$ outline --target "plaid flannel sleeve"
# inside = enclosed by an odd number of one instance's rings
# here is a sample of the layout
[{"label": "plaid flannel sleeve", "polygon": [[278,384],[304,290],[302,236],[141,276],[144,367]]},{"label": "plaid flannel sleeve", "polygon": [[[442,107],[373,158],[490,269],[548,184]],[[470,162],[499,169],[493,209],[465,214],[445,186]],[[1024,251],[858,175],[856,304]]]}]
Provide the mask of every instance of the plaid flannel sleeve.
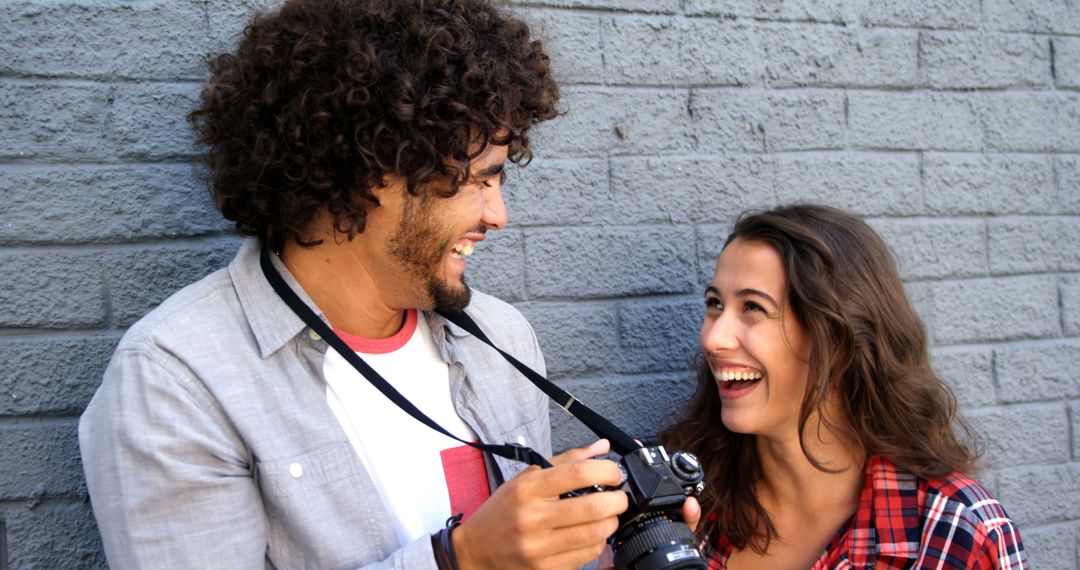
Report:
[{"label": "plaid flannel sleeve", "polygon": [[922,539],[923,549],[916,568],[936,567],[959,568],[986,570],[1026,570],[1030,568],[1019,532],[1000,504],[982,486],[972,485],[955,489],[953,499],[966,495],[966,500],[951,500],[944,494],[936,496],[931,503]]}]

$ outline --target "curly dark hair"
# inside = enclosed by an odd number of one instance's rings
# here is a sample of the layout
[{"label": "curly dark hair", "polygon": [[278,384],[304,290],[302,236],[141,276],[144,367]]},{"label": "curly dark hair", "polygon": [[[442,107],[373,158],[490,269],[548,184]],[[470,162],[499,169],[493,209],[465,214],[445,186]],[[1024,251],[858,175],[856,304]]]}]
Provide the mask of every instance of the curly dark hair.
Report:
[{"label": "curly dark hair", "polygon": [[[799,417],[800,444],[811,463],[823,471],[829,471],[806,448],[806,427],[813,413],[828,428],[843,435],[868,456],[880,456],[924,479],[938,479],[954,472],[969,472],[976,467],[981,440],[959,413],[953,393],[932,368],[925,329],[908,298],[889,247],[863,220],[846,212],[822,205],[798,204],[770,210],[744,213],[737,221],[724,247],[736,239],[766,243],[776,249],[784,266],[786,290],[793,316],[806,331],[811,345],[809,386],[803,399]],[[706,470],[706,489],[701,498],[704,520],[715,514],[716,524],[698,527],[704,538],[715,540],[710,534],[722,529],[735,548],[764,552],[777,531],[754,491],[763,474],[753,435],[736,433],[726,428],[721,417],[722,404],[712,372],[700,354],[696,360],[697,391],[677,422],[661,431],[661,439],[669,449],[683,449],[697,454]],[[840,395],[840,418],[830,417],[826,407],[831,395]]]},{"label": "curly dark hair", "polygon": [[224,217],[234,222],[238,234],[259,237],[264,245],[277,249],[289,238],[301,243],[314,218],[327,212],[333,217],[335,230],[352,238],[365,227],[367,210],[379,204],[371,190],[385,184],[387,175],[401,176],[414,196],[430,188],[448,197],[456,192],[471,159],[488,144],[509,145],[509,160],[524,165],[532,158],[527,133],[534,124],[556,117],[559,92],[541,42],[531,37],[527,23],[507,15],[487,0],[290,0],[277,12],[257,14],[246,28],[235,54],[221,54],[210,60],[210,78],[203,91],[201,106],[188,115],[200,142],[208,147],[211,193]]}]

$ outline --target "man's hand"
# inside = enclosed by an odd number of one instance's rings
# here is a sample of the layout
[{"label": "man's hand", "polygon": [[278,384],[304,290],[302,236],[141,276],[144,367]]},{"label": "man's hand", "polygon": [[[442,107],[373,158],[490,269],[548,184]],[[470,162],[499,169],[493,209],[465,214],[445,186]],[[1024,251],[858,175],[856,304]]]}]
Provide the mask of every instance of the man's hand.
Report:
[{"label": "man's hand", "polygon": [[461,570],[473,570],[503,568],[546,569],[575,568],[599,557],[607,539],[618,527],[617,515],[627,509],[627,497],[623,491],[597,492],[561,500],[559,496],[570,491],[596,485],[619,486],[622,474],[615,462],[591,458],[608,453],[610,446],[608,440],[600,440],[587,447],[570,450],[551,459],[553,467],[546,469],[530,467],[500,487],[468,520],[453,532],[452,538],[457,559]]}]

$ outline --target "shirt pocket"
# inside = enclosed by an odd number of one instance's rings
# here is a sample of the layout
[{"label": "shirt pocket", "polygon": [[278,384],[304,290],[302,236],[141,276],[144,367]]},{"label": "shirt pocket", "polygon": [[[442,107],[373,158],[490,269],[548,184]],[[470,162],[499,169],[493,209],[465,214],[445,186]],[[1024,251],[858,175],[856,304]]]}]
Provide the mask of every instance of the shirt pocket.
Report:
[{"label": "shirt pocket", "polygon": [[287,458],[257,462],[258,478],[264,494],[286,497],[318,490],[326,485],[359,475],[359,462],[351,445],[347,442],[340,442]]}]

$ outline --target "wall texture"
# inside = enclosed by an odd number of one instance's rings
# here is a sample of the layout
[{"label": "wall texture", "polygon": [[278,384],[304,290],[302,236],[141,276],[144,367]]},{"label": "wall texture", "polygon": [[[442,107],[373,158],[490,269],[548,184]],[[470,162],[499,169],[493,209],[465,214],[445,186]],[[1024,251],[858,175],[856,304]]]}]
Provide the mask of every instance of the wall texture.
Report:
[{"label": "wall texture", "polygon": [[[516,3],[548,40],[564,83],[565,116],[540,129],[534,165],[511,173],[507,194],[513,225],[477,250],[471,282],[516,304],[532,320],[547,353],[552,377],[635,434],[648,437],[690,391],[688,368],[701,312],[701,292],[730,221],[744,208],[807,200],[842,206],[868,218],[892,246],[935,346],[935,362],[959,394],[963,410],[987,439],[986,469],[981,476],[1019,522],[1035,568],[1077,570],[1080,540],[1080,241],[1080,2],[1062,0],[542,0]],[[198,93],[205,55],[227,48],[257,0],[5,0],[0,3],[0,453],[0,568],[102,568],[103,559],[80,471],[74,428],[122,331],[172,291],[227,262],[238,244],[217,217],[191,164],[195,151],[184,117]],[[584,431],[555,409],[556,447],[585,442]]]}]

